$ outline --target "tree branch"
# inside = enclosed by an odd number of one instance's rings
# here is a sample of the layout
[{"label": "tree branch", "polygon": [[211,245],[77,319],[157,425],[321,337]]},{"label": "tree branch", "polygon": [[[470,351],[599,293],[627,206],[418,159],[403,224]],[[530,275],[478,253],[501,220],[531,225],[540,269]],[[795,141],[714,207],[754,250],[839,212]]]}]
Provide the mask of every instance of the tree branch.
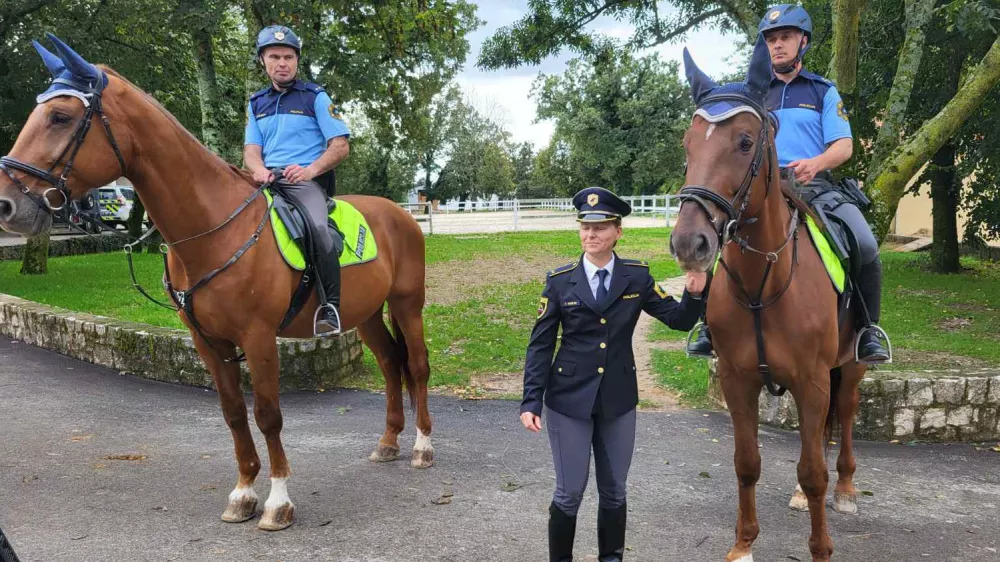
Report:
[{"label": "tree branch", "polygon": [[0,21],[0,40],[4,39],[6,35],[13,23],[18,22],[25,17],[40,10],[47,5],[52,3],[56,0],[37,0],[32,4],[28,4],[20,9],[9,12]]},{"label": "tree branch", "polygon": [[641,45],[641,48],[648,48],[658,46],[684,34],[694,28],[708,20],[727,13],[722,7],[711,11],[705,12],[690,20],[685,24],[675,29],[664,35],[659,31],[659,26],[657,23],[657,37],[655,41],[647,43]]}]

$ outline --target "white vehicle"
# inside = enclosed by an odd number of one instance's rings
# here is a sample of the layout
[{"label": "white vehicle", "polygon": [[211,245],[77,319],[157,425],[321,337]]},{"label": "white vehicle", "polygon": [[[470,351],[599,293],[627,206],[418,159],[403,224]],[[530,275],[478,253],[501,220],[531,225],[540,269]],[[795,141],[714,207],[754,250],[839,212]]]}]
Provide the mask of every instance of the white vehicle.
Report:
[{"label": "white vehicle", "polygon": [[135,193],[133,187],[110,185],[96,189],[96,194],[101,220],[113,227],[120,225],[127,226],[127,221],[131,213],[135,198]]}]

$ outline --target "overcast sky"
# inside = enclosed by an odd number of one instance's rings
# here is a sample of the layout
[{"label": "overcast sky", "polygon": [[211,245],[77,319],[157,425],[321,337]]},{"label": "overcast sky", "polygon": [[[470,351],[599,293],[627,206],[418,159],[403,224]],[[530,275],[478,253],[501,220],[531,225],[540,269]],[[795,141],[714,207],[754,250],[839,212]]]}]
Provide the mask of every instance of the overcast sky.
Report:
[{"label": "overcast sky", "polygon": [[[477,16],[486,23],[469,36],[470,50],[465,69],[457,78],[457,82],[471,101],[481,109],[493,109],[506,124],[515,141],[531,141],[538,150],[548,145],[554,125],[550,122],[534,123],[536,103],[530,97],[531,85],[539,73],[562,74],[573,54],[567,50],[545,60],[539,65],[515,69],[486,72],[479,70],[475,65],[483,41],[497,30],[519,19],[528,12],[527,0],[480,0]],[[733,37],[723,35],[716,31],[707,29],[689,34],[685,41],[657,47],[648,51],[657,53],[661,59],[681,61],[683,47],[687,46],[701,69],[715,79],[730,72],[729,64],[735,63],[733,55],[737,53],[738,41]],[[603,16],[590,24],[589,29],[611,36],[626,38],[632,35],[632,27],[626,22],[619,22]],[[661,13],[670,9],[666,2],[661,2]]]}]

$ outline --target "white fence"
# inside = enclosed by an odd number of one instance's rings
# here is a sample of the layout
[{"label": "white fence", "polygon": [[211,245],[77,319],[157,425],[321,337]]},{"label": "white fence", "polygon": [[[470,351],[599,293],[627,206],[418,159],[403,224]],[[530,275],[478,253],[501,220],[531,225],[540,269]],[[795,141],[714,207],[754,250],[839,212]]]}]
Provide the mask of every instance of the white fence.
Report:
[{"label": "white fence", "polygon": [[[500,199],[468,201],[464,202],[450,201],[435,208],[428,202],[399,204],[421,223],[425,234],[444,233],[481,233],[528,230],[558,230],[574,226],[576,213],[570,198],[550,199]],[[626,218],[626,224],[631,227],[670,226],[679,210],[679,202],[669,195],[646,195],[621,197],[632,206],[632,214]]]}]

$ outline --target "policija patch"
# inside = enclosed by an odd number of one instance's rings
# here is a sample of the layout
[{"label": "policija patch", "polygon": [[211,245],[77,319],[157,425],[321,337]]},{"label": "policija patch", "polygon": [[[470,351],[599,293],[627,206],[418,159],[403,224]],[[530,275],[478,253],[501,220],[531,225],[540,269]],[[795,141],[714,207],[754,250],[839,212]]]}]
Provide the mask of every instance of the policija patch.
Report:
[{"label": "policija patch", "polygon": [[548,303],[548,297],[540,297],[539,303],[537,313],[538,313],[537,318],[543,317],[547,311]]},{"label": "policija patch", "polygon": [[848,116],[845,109],[843,101],[838,103],[837,112],[838,116],[842,118],[843,120],[848,121]]},{"label": "policija patch", "polygon": [[661,299],[665,299],[669,298],[669,295],[663,288],[659,283],[654,283],[654,290]]},{"label": "policija patch", "polygon": [[339,109],[336,104],[331,103],[328,108],[331,117],[336,119],[343,120],[343,117]]}]

